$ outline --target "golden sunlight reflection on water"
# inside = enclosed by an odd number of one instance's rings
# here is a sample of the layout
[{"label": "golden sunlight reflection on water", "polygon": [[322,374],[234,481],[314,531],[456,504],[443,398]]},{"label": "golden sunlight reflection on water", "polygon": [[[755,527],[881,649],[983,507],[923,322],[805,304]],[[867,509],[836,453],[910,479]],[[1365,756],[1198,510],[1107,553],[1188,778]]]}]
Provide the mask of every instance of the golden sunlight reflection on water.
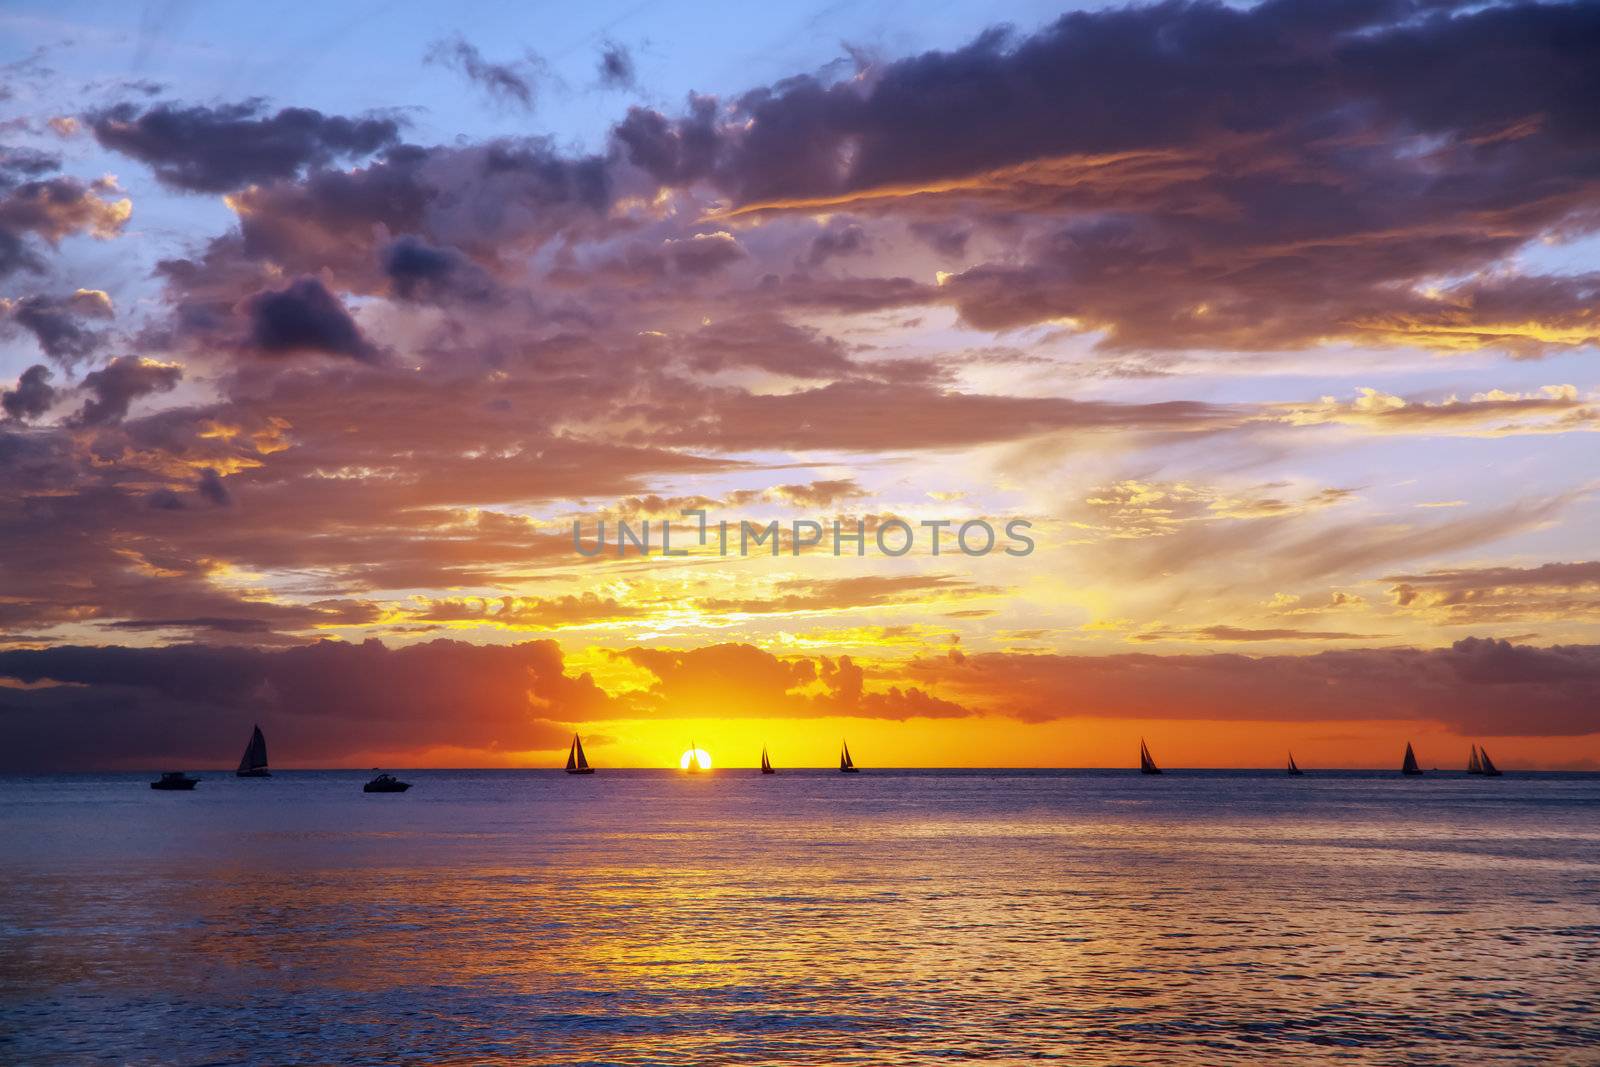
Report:
[{"label": "golden sunlight reflection on water", "polygon": [[359,794],[359,775],[289,773],[264,783],[209,777],[192,796],[153,795],[132,777],[0,780],[0,799],[14,815],[0,831],[0,1034],[3,1061],[167,1063],[248,1055],[272,1063],[420,1060],[513,1063],[919,1062],[956,1055],[1003,1061],[1046,1055],[1091,1064],[1578,1062],[1600,1039],[1595,988],[1600,947],[1600,845],[1594,824],[1600,777],[1497,780],[1177,775],[1152,783],[1133,775],[712,773],[695,782],[671,771],[594,775],[416,772],[413,792],[392,798]]}]

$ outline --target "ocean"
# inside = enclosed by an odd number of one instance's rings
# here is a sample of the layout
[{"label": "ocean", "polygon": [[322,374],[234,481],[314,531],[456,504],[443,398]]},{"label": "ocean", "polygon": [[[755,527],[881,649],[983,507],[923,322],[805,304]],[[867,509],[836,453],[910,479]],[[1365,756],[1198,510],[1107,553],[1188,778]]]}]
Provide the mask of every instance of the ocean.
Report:
[{"label": "ocean", "polygon": [[1297,779],[1267,772],[873,771],[715,772],[696,777],[667,771],[396,772],[416,785],[405,795],[363,795],[366,772],[279,772],[268,781],[209,772],[193,794],[150,791],[147,774],[0,778],[0,1059],[5,1064],[608,1064],[1058,1062],[1077,1064],[1600,1064],[1600,775],[1312,773]]}]

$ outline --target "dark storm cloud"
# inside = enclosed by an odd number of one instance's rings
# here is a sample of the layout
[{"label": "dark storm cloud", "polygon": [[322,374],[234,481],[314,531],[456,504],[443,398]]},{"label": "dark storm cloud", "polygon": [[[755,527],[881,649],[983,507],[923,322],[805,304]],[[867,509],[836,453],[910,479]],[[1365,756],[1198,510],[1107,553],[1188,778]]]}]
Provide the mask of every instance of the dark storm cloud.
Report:
[{"label": "dark storm cloud", "polygon": [[69,296],[34,295],[16,300],[9,306],[9,320],[33,335],[44,354],[60,365],[68,367],[92,354],[105,343],[105,333],[87,327],[82,323],[87,319],[106,320],[113,316],[112,305],[103,292],[81,290]]},{"label": "dark storm cloud", "polygon": [[7,417],[20,421],[36,418],[48,411],[54,402],[57,391],[49,384],[52,371],[44,365],[34,365],[24,371],[13,389],[0,392],[0,410],[4,411]]},{"label": "dark storm cloud", "polygon": [[251,298],[248,305],[250,324],[249,342],[257,350],[268,355],[318,353],[364,359],[375,358],[376,350],[366,339],[342,303],[316,277],[304,276],[292,282],[284,289],[264,291]]},{"label": "dark storm cloud", "polygon": [[535,106],[535,81],[543,67],[543,63],[529,52],[522,61],[507,63],[487,61],[476,46],[458,36],[451,39],[434,42],[425,57],[425,62],[444,65],[459,72],[498,103],[513,105],[530,112]]},{"label": "dark storm cloud", "polygon": [[182,367],[130,356],[113,359],[108,365],[85,376],[81,387],[92,395],[75,417],[77,423],[88,426],[119,420],[126,416],[133,401],[149,394],[172,391],[183,377]]},{"label": "dark storm cloud", "polygon": [[228,192],[249,184],[297,175],[306,168],[326,165],[336,160],[367,156],[396,143],[400,126],[394,119],[381,117],[347,118],[304,108],[286,108],[269,115],[260,100],[212,107],[164,104],[142,111],[133,104],[122,104],[87,116],[89,125],[100,145],[150,164],[158,179],[170,187],[197,192]]},{"label": "dark storm cloud", "polygon": [[276,651],[182,645],[162,648],[62,647],[40,651],[0,651],[0,675],[43,688],[0,688],[0,759],[7,768],[138,766],[175,758],[200,766],[231,765],[253,722],[259,721],[273,735],[276,752],[284,763],[323,763],[453,746],[482,758],[487,750],[555,749],[567,734],[550,720],[575,721],[603,715],[611,700],[586,676],[568,677],[559,647],[549,640],[495,648],[442,640],[395,650],[372,640],[360,645],[329,642]]}]

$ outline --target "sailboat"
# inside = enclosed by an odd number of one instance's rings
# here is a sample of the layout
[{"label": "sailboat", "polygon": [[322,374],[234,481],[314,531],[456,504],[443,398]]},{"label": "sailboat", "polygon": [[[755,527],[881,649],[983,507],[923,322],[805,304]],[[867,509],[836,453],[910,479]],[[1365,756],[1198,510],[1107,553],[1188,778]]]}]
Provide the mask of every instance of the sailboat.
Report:
[{"label": "sailboat", "polygon": [[689,760],[685,769],[689,773],[701,773],[704,769],[699,758],[699,751],[694,742],[691,742],[691,747],[689,751]]},{"label": "sailboat", "polygon": [[1415,776],[1424,774],[1418,764],[1411,744],[1408,742],[1406,747],[1404,759],[1402,767],[1402,774],[1410,776]]},{"label": "sailboat", "polygon": [[775,771],[771,764],[768,752],[767,746],[764,744],[761,756],[761,774],[774,774]]},{"label": "sailboat", "polygon": [[1497,777],[1503,774],[1493,763],[1486,750],[1480,748],[1478,751],[1480,755],[1480,773],[1486,776]]},{"label": "sailboat", "polygon": [[567,774],[594,774],[594,769],[590,767],[584,753],[579,736],[575,733],[565,769]]},{"label": "sailboat", "polygon": [[258,725],[256,725],[236,771],[236,776],[243,778],[266,778],[271,776],[268,766],[268,758],[264,736]]},{"label": "sailboat", "polygon": [[1471,749],[1470,757],[1466,769],[1466,773],[1471,774],[1485,774],[1478,747],[1474,744]]},{"label": "sailboat", "polygon": [[849,752],[847,743],[842,741],[842,746],[839,770],[843,773],[858,773],[859,769],[855,765]]},{"label": "sailboat", "polygon": [[1287,774],[1293,776],[1303,775],[1304,772],[1297,766],[1291,751],[1288,756],[1288,761],[1286,771]]},{"label": "sailboat", "polygon": [[1145,741],[1141,737],[1140,750],[1140,769],[1142,774],[1161,774],[1161,770],[1156,764],[1151,756]]}]

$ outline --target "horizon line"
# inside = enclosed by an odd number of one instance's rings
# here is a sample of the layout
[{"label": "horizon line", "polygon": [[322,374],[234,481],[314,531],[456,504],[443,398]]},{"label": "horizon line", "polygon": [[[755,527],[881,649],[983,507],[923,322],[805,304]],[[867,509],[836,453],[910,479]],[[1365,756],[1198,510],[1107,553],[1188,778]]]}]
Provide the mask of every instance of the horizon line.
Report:
[{"label": "horizon line", "polygon": [[[371,773],[378,770],[416,772],[538,772],[565,773],[564,766],[426,766],[382,765],[378,766],[281,767],[272,769],[272,773]],[[1119,765],[1106,766],[954,765],[875,765],[858,768],[863,771],[1029,771],[1052,772],[1087,771],[1122,771],[1141,773],[1138,765]],[[26,770],[0,769],[0,776],[64,775],[69,774],[145,774],[174,769],[171,764],[135,768],[91,768]],[[1161,768],[1164,773],[1191,771],[1286,773],[1283,766],[1168,766]],[[1505,774],[1600,773],[1600,767],[1574,767],[1500,768]],[[1400,769],[1390,766],[1308,767],[1300,764],[1301,771],[1323,773],[1375,772],[1401,774]],[[690,773],[675,765],[613,765],[593,768],[597,771],[657,771],[684,774]],[[759,763],[748,766],[715,766],[701,769],[697,774],[711,774],[761,770]],[[836,764],[775,767],[776,771],[838,771]],[[191,773],[236,775],[233,767],[190,767],[184,769]],[[1464,768],[1424,767],[1425,774],[1471,774]]]}]

